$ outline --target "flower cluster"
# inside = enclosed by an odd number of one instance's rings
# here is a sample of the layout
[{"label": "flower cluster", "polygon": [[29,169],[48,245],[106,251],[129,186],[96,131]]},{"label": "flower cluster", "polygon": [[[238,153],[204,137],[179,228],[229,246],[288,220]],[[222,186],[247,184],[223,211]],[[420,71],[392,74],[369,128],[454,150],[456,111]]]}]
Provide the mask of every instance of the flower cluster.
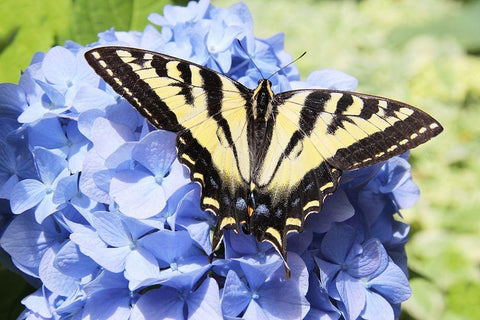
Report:
[{"label": "flower cluster", "polygon": [[[177,161],[173,133],[153,129],[126,101],[114,93],[86,64],[83,54],[88,49],[72,42],[35,55],[18,84],[0,84],[0,193],[2,208],[0,215],[0,244],[14,264],[39,290],[23,299],[25,319],[93,318],[100,319],[156,319],[160,318],[191,319],[392,319],[398,316],[400,304],[410,296],[404,248],[409,227],[393,218],[398,209],[411,206],[419,194],[411,179],[406,157],[396,157],[386,163],[344,174],[340,189],[328,198],[321,213],[309,215],[303,233],[289,235],[288,258],[293,278],[285,280],[283,262],[269,243],[258,243],[250,236],[226,231],[220,256],[210,264],[208,257],[211,252],[210,233],[216,221],[214,216],[200,209],[200,187],[189,180],[187,170]],[[159,51],[207,66],[254,88],[261,75],[273,74],[293,58],[283,50],[283,34],[266,39],[255,38],[252,31],[252,19],[246,6],[240,2],[227,9],[215,8],[206,0],[183,7],[166,5],[163,16],[153,13],[148,20],[161,27],[161,33],[151,24],[142,32],[119,32],[111,30],[99,34],[99,41],[93,45],[125,45]],[[315,86],[334,89],[353,90],[357,83],[353,77],[335,70],[314,71],[304,83],[292,64],[271,78],[276,91]]]}]

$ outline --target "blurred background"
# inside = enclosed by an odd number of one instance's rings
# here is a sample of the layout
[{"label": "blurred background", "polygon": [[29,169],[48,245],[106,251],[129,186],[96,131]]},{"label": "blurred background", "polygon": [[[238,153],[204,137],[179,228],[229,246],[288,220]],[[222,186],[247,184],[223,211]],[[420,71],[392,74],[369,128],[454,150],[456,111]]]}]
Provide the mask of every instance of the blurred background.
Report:
[{"label": "blurred background", "polygon": [[[404,305],[401,319],[480,319],[480,187],[480,133],[480,0],[374,0],[352,1],[318,0],[293,1],[283,0],[247,0],[254,22],[255,34],[259,37],[268,37],[280,32],[285,33],[285,49],[295,57],[307,50],[307,55],[296,63],[305,79],[314,69],[335,68],[351,74],[359,80],[358,91],[387,97],[409,103],[425,110],[441,122],[446,130],[440,136],[413,151],[410,159],[414,181],[419,185],[422,195],[418,203],[411,209],[402,211],[403,219],[411,225],[411,235],[407,250],[413,296]],[[84,45],[96,41],[96,33],[112,27],[118,30],[142,30],[148,22],[146,18],[150,12],[160,12],[167,1],[149,0],[140,1],[48,0],[1,0],[0,10],[3,14],[0,24],[0,82],[17,82],[22,69],[26,68],[35,52],[44,51],[69,39]],[[34,290],[17,277],[0,265],[0,319],[14,319],[21,309],[20,300]],[[216,7],[227,7],[237,1],[212,0]],[[186,1],[175,1],[182,5]]]}]

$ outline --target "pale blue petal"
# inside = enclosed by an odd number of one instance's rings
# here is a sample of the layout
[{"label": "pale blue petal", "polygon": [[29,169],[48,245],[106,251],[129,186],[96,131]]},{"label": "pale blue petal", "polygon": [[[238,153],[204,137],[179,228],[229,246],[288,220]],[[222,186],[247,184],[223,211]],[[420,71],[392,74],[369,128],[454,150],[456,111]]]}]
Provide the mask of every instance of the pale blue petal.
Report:
[{"label": "pale blue petal", "polygon": [[[44,317],[37,320],[51,319],[52,316],[51,307],[43,293],[45,288],[41,287],[33,293],[22,299],[21,303],[28,309],[36,313],[41,317]],[[26,318],[32,320],[36,320],[35,318]]]},{"label": "pale blue petal", "polygon": [[43,106],[47,111],[47,113],[51,113],[58,114],[64,111],[70,107],[66,106],[65,100],[66,98],[64,93],[59,91],[56,87],[39,80],[36,80],[36,82],[41,88],[44,92],[46,94],[42,96],[42,102]]},{"label": "pale blue petal", "polygon": [[61,272],[71,277],[79,279],[86,276],[90,274],[99,268],[98,264],[94,262],[91,258],[81,253],[78,246],[72,241],[67,241],[61,248],[57,253],[55,261],[55,265],[59,270]]},{"label": "pale blue petal", "polygon": [[[87,137],[93,142],[95,149],[101,158],[105,159],[109,156],[121,145],[126,142],[135,140],[135,136],[133,132],[127,126],[115,123],[108,120],[102,117],[95,119],[93,126],[91,128],[91,137]],[[109,139],[105,139],[106,136]]]},{"label": "pale blue petal", "polygon": [[262,307],[257,300],[252,300],[248,306],[242,318],[246,320],[283,320],[286,318],[275,318]]},{"label": "pale blue petal", "polygon": [[[82,169],[82,173],[80,177],[79,186],[80,191],[87,196],[93,200],[103,203],[110,203],[110,197],[108,193],[108,189],[102,188],[98,185],[94,178],[98,177],[98,173],[107,171],[107,169],[104,165],[105,160],[101,158],[96,151],[97,150],[91,149],[87,154],[84,161]],[[110,181],[111,177],[105,181],[100,181],[106,184]]]},{"label": "pale blue petal", "polygon": [[334,280],[338,273],[341,269],[340,265],[330,263],[317,257],[314,257],[315,262],[318,267],[320,271],[320,278],[325,287],[328,287]]},{"label": "pale blue petal", "polygon": [[105,161],[105,166],[110,169],[113,169],[117,171],[133,169],[133,165],[134,161],[132,158],[132,152],[138,142],[126,142],[117,148]]},{"label": "pale blue petal", "polygon": [[223,314],[234,317],[239,315],[246,308],[250,302],[252,298],[252,294],[246,284],[240,279],[235,271],[231,270],[228,273],[226,278],[222,295],[222,308]]},{"label": "pale blue petal", "polygon": [[94,294],[87,300],[83,309],[82,319],[105,319],[126,320],[130,319],[131,309],[130,305],[131,299],[128,290],[120,290],[115,288],[113,289],[108,289],[102,290]]},{"label": "pale blue petal", "polygon": [[211,253],[210,229],[214,222],[212,214],[201,210],[199,205],[200,201],[200,194],[198,184],[190,184],[179,190],[182,191],[182,198],[179,202],[176,211],[176,219],[174,223],[185,228],[188,232],[193,240],[199,244],[206,253],[207,255]]},{"label": "pale blue petal", "polygon": [[17,120],[20,123],[31,123],[41,119],[45,117],[43,116],[50,111],[46,109],[40,104],[42,103],[34,103],[36,104],[32,104],[25,109],[19,116]]},{"label": "pale blue petal", "polygon": [[73,106],[78,113],[81,113],[92,109],[105,110],[106,107],[117,103],[113,96],[100,89],[88,86],[82,86],[78,91],[73,102]]},{"label": "pale blue petal", "polygon": [[176,158],[176,151],[175,142],[176,134],[168,131],[157,130],[148,134],[140,140],[133,150],[132,157],[150,171],[155,176],[164,177],[169,170],[173,162]]},{"label": "pale blue petal", "polygon": [[40,147],[36,147],[33,151],[34,160],[35,160],[40,178],[46,186],[53,186],[55,181],[59,175],[66,176],[68,175],[68,162],[63,158],[46,149]]},{"label": "pale blue petal", "polygon": [[[312,244],[313,236],[313,232],[310,230],[305,230],[305,228],[302,232],[298,233],[289,234],[287,240],[287,245],[289,252],[293,252],[304,257],[305,263],[309,260],[308,256],[311,256],[312,252],[311,250],[308,250],[310,245]],[[313,263],[313,259],[311,262]]]},{"label": "pale blue petal", "polygon": [[311,88],[316,87],[318,88],[351,91],[354,91],[358,85],[358,80],[344,72],[338,70],[330,69],[323,69],[312,72],[307,78],[307,82]]},{"label": "pale blue petal", "polygon": [[25,108],[27,106],[25,94],[26,94],[22,86],[16,84],[8,83],[0,83],[0,118],[9,118],[16,119]]},{"label": "pale blue petal", "polygon": [[366,296],[366,303],[365,308],[362,314],[362,319],[375,320],[394,320],[395,318],[393,310],[391,305],[380,295],[374,292],[367,291]]},{"label": "pale blue petal", "polygon": [[130,234],[126,228],[126,222],[117,214],[105,211],[95,212],[92,218],[92,225],[96,230],[99,236],[104,242],[110,246],[117,247],[130,246],[130,245],[134,239],[131,239]]},{"label": "pale blue petal", "polygon": [[78,116],[77,124],[79,132],[90,141],[93,139],[93,135],[92,130],[94,127],[94,123],[96,119],[101,118],[105,118],[105,112],[101,110],[95,109],[91,109],[93,110],[89,110],[82,113]]},{"label": "pale blue petal", "polygon": [[149,24],[145,28],[142,33],[139,47],[142,48],[149,50],[156,50],[163,45],[166,39],[164,38],[169,38],[166,31],[162,30],[162,34],[153,26]]},{"label": "pale blue petal", "polygon": [[390,303],[395,304],[400,303],[406,300],[410,297],[411,293],[411,289],[408,282],[407,278],[400,268],[392,261],[390,261],[386,269],[378,276],[368,281],[369,287],[377,292],[387,299]]},{"label": "pale blue petal", "polygon": [[[73,79],[72,80],[73,84],[80,86],[96,86],[98,83],[98,76],[90,66],[85,59],[84,54],[87,49],[85,47],[78,45],[78,50],[75,50],[75,59],[76,71]],[[72,50],[71,48],[68,49]]]},{"label": "pale blue petal", "polygon": [[128,256],[131,252],[131,249],[128,247],[122,247],[118,248],[96,248],[96,250],[89,252],[92,254],[89,256],[101,266],[107,270],[113,272],[123,272],[125,268],[125,263]]},{"label": "pale blue petal", "polygon": [[18,214],[22,213],[27,210],[34,207],[42,201],[46,194],[46,188],[44,184],[37,180],[30,179],[26,179],[21,181],[15,185],[10,196],[11,200],[10,201],[11,208],[13,213]]},{"label": "pale blue petal", "polygon": [[75,292],[78,288],[78,284],[77,279],[66,275],[59,271],[55,266],[56,253],[57,253],[59,249],[58,246],[54,246],[49,248],[42,257],[41,262],[39,268],[39,276],[42,281],[43,285],[51,291],[57,294],[64,296],[69,296]]},{"label": "pale blue petal", "polygon": [[169,264],[175,261],[175,259],[184,255],[191,247],[193,243],[191,238],[189,236],[188,232],[184,231],[177,231],[163,230],[148,235],[142,238],[141,242],[144,247],[147,248],[155,254],[157,258]]},{"label": "pale blue petal", "polygon": [[170,171],[167,176],[163,177],[161,180],[161,185],[165,191],[165,194],[167,198],[171,197],[177,190],[191,182],[190,177],[189,179],[188,169],[184,166],[177,160],[175,160],[170,167]]},{"label": "pale blue petal", "polygon": [[346,319],[349,320],[354,320],[358,318],[364,308],[366,301],[366,292],[365,285],[362,280],[359,280],[352,277],[345,272],[340,272],[336,280],[336,288],[337,288],[342,301],[345,306],[347,312]]},{"label": "pale blue petal", "polygon": [[110,194],[113,199],[118,205],[121,212],[125,215],[139,219],[147,219],[159,213],[164,209],[167,200],[164,189],[155,182],[155,177],[144,171],[136,170],[125,170],[116,173],[113,177],[110,186]]},{"label": "pale blue petal", "polygon": [[368,276],[372,274],[380,267],[381,263],[382,254],[382,250],[384,251],[380,242],[376,239],[369,239],[362,245],[363,251],[360,256],[358,256],[349,261],[345,261],[349,265],[347,272],[351,275],[355,277],[360,278]]},{"label": "pale blue petal", "polygon": [[106,289],[117,289],[121,293],[124,289],[128,289],[128,282],[124,277],[123,273],[114,273],[103,270],[98,274],[98,276],[86,284],[83,288],[85,292],[89,296]]},{"label": "pale blue petal", "polygon": [[35,209],[35,213],[36,219],[39,223],[43,222],[45,218],[52,214],[60,208],[60,206],[54,203],[53,200],[53,192],[47,193],[45,196]]},{"label": "pale blue petal", "polygon": [[[267,283],[258,290],[259,297],[257,301],[261,305],[264,312],[268,314],[270,319],[303,319],[310,309],[310,305],[304,294],[300,292],[299,288],[297,287],[299,283],[295,281],[284,281],[278,280]],[[308,281],[305,286],[308,287]]]},{"label": "pale blue petal", "polygon": [[78,174],[74,174],[60,179],[54,191],[54,194],[52,200],[55,204],[63,204],[67,202],[71,199],[76,195],[78,191],[77,184],[78,178]]},{"label": "pale blue petal", "polygon": [[321,211],[310,215],[309,216],[304,226],[314,232],[321,233],[327,232],[331,228],[332,223],[345,221],[354,215],[355,210],[343,190],[338,189],[335,193],[326,198],[324,205]]},{"label": "pale blue petal", "polygon": [[334,306],[329,298],[326,290],[321,284],[319,279],[313,272],[310,275],[309,287],[308,292],[306,296],[311,305],[310,310],[305,319],[311,320],[316,319],[329,320],[338,320],[341,315],[338,309]]},{"label": "pale blue petal", "polygon": [[213,278],[207,277],[197,290],[190,294],[187,299],[188,313],[188,319],[191,320],[218,319],[222,319],[222,313],[220,305],[219,292],[219,288],[217,283]]},{"label": "pale blue petal", "polygon": [[90,257],[101,266],[110,271],[116,273],[124,271],[126,258],[130,254],[131,250],[129,247],[113,248],[107,248],[105,243],[100,239],[95,231],[85,228],[82,230],[78,230],[70,235],[70,239],[78,245],[82,253]]},{"label": "pale blue petal", "polygon": [[67,146],[68,142],[59,120],[58,118],[51,118],[47,119],[44,119],[33,125],[29,126],[28,130],[29,138],[29,145],[33,147],[37,146],[42,147],[49,149],[65,148]]},{"label": "pale blue petal", "polygon": [[354,243],[356,236],[354,228],[348,225],[344,224],[340,225],[338,224],[334,224],[327,233],[324,238],[321,245],[321,250],[324,256],[329,260],[338,264],[343,264],[350,250]]},{"label": "pale blue petal", "polygon": [[[108,106],[106,109],[106,115],[107,119],[108,119],[114,123],[119,124],[126,127],[130,129],[131,132],[135,131],[137,127],[141,125],[145,120],[126,100],[122,99],[115,104]],[[125,139],[130,141],[134,139]]]},{"label": "pale blue petal", "polygon": [[180,292],[172,288],[163,286],[163,288],[151,290],[144,294],[140,298],[134,306],[131,313],[131,320],[143,320],[156,319],[160,315],[165,319],[184,319],[183,313],[184,303]]},{"label": "pale blue petal", "polygon": [[76,60],[74,55],[68,50],[60,46],[56,46],[49,50],[46,54],[44,59],[42,63],[42,70],[44,74],[46,79],[51,83],[56,84],[60,87],[67,88],[67,81],[73,79],[74,76],[77,70],[76,67]]},{"label": "pale blue petal", "polygon": [[4,231],[0,241],[1,247],[12,256],[12,258],[16,260],[26,267],[33,268],[38,267],[41,259],[47,249],[57,242],[57,234],[54,232],[49,232],[50,230],[43,225],[37,223],[31,213],[24,213],[13,220]]},{"label": "pale blue petal", "polygon": [[240,262],[241,269],[244,273],[250,288],[254,290],[258,289],[264,282],[267,278],[271,276],[275,271],[283,266],[283,261],[278,254],[274,253],[275,254],[270,254],[265,257],[265,261],[261,262],[253,259],[243,258],[236,259]]},{"label": "pale blue petal", "polygon": [[11,200],[10,198],[13,189],[18,182],[19,180],[17,176],[13,175],[7,178],[9,179],[1,182],[0,187],[0,198],[5,199]]},{"label": "pale blue petal", "polygon": [[[292,278],[286,281],[283,268],[276,269],[278,274],[273,276],[254,291],[258,294],[258,302],[273,319],[279,318],[292,319],[303,319],[310,309],[310,305],[305,297],[307,293],[309,284],[308,273],[304,262],[299,256],[289,251],[288,256],[288,260],[292,273]],[[278,295],[279,291],[283,294]]]},{"label": "pale blue petal", "polygon": [[417,185],[410,179],[405,182],[397,189],[393,192],[393,196],[396,203],[399,209],[406,209],[411,207],[417,202],[420,197],[420,191]]},{"label": "pale blue petal", "polygon": [[184,265],[176,270],[169,268],[161,271],[157,282],[163,285],[169,286],[177,288],[192,288],[205,274],[210,269],[211,265],[208,264],[208,260],[205,255],[203,259],[203,266],[198,263],[193,263],[189,265]]},{"label": "pale blue petal", "polygon": [[242,232],[238,233],[228,230],[224,232],[225,254],[225,258],[229,259],[237,257],[250,256],[257,256],[260,260],[260,258],[265,257],[265,252],[272,248],[271,244],[267,242],[258,243],[253,235],[247,235]]},{"label": "pale blue petal", "polygon": [[144,281],[148,279],[157,279],[160,275],[158,262],[155,257],[148,251],[142,248],[138,248],[131,251],[126,260],[125,269],[125,276],[129,281],[129,287],[131,291],[138,289],[140,284]]}]

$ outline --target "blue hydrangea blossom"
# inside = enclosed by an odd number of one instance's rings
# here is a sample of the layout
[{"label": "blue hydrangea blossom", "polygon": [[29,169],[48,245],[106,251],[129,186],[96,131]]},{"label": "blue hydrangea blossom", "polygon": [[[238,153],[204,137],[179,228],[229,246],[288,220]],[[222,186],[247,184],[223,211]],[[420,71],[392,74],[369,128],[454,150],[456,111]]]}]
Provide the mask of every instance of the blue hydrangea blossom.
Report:
[{"label": "blue hydrangea blossom", "polygon": [[205,0],[182,6],[166,5],[163,15],[154,13],[149,16],[151,23],[143,32],[125,32],[110,30],[100,33],[98,42],[85,47],[72,42],[35,55],[17,84],[0,84],[0,197],[2,201],[0,243],[17,269],[38,289],[21,301],[25,307],[22,319],[94,318],[155,319],[160,315],[178,319],[392,319],[399,316],[400,304],[410,296],[404,247],[410,227],[393,217],[400,209],[410,207],[418,198],[418,189],[412,181],[407,156],[396,157],[382,164],[343,174],[340,188],[326,200],[322,212],[310,215],[301,234],[291,234],[288,239],[288,259],[293,278],[286,281],[283,262],[269,243],[257,243],[252,236],[226,231],[223,243],[211,264],[207,258],[212,251],[210,237],[216,222],[214,215],[200,209],[200,187],[188,179],[188,172],[176,159],[175,134],[154,129],[130,105],[103,82],[84,61],[83,54],[89,48],[100,45],[124,45],[159,51],[212,68],[251,87],[255,87],[259,78],[271,75],[274,91],[313,87],[354,91],[358,80],[340,71],[328,69],[314,71],[303,82],[295,65],[280,69],[292,61],[292,56],[284,51],[282,33],[263,40],[254,36],[252,18],[245,4],[237,3],[227,9],[216,8]]}]

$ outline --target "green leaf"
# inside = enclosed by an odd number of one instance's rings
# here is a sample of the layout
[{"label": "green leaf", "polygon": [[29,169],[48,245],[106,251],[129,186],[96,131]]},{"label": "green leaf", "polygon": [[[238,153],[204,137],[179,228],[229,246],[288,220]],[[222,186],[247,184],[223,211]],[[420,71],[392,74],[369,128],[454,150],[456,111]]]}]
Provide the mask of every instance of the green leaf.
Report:
[{"label": "green leaf", "polygon": [[69,38],[84,45],[93,42],[97,39],[97,33],[113,27],[118,30],[128,31],[131,21],[133,5],[133,0],[123,1],[101,1],[77,0],[73,2],[71,31]]},{"label": "green leaf", "polygon": [[447,304],[448,312],[456,316],[456,319],[476,319],[480,313],[480,306],[479,302],[480,292],[480,282],[460,282],[452,286],[449,291],[447,297]]},{"label": "green leaf", "polygon": [[445,309],[445,303],[441,292],[439,288],[433,285],[433,284],[422,278],[415,278],[410,280],[410,284],[413,292],[412,297],[403,304],[402,305],[403,310],[407,312],[411,316],[416,319],[440,319],[440,317],[443,313]]},{"label": "green leaf", "polygon": [[[148,23],[147,17],[150,13],[155,12],[161,13],[165,5],[173,2],[166,0],[142,0],[106,1],[74,0],[73,5],[70,33],[65,35],[65,40],[71,39],[83,45],[93,42],[97,40],[97,34],[113,27],[116,31],[128,31],[133,30],[142,31]],[[188,1],[176,1],[176,3],[184,4]]]},{"label": "green leaf", "polygon": [[68,25],[68,14],[71,3],[67,0],[46,0],[42,1],[20,0],[4,0],[0,2],[0,12],[4,13],[2,16],[2,22],[0,26],[0,82],[17,82],[20,75],[20,71],[26,68],[35,52],[40,51],[45,51],[55,44],[57,35]]},{"label": "green leaf", "polygon": [[453,10],[446,15],[438,16],[432,15],[431,19],[425,23],[420,25],[402,25],[394,29],[390,35],[390,44],[403,44],[407,42],[415,36],[419,34],[431,35],[439,39],[446,39],[450,38],[455,39],[469,52],[480,53],[480,45],[479,41],[480,37],[480,2],[473,2],[464,6],[459,10]]},{"label": "green leaf", "polygon": [[480,249],[476,249],[475,245],[480,241],[480,237],[476,235],[461,235],[463,234],[436,230],[426,230],[415,233],[412,237],[406,248],[409,261],[409,267],[417,273],[431,280],[438,287],[446,290],[456,282],[471,281],[479,278],[480,272],[476,266],[480,260]]}]

